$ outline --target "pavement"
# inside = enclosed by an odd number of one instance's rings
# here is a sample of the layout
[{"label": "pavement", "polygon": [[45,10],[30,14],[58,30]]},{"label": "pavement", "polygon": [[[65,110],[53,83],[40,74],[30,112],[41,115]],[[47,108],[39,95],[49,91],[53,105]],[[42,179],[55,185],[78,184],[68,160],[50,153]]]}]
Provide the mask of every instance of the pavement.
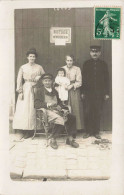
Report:
[{"label": "pavement", "polygon": [[63,181],[72,180],[105,180],[110,178],[111,164],[111,142],[112,136],[111,132],[105,131],[101,131],[102,140],[99,140],[93,137],[90,137],[84,140],[82,133],[78,133],[77,140],[80,146],[79,148],[73,148],[70,146],[65,144],[66,137],[64,136],[58,139],[58,143],[59,147],[57,150],[52,149],[50,146],[46,147],[46,143],[45,136],[41,135],[37,136],[32,140],[31,138],[25,139],[21,136],[13,135],[11,133],[10,146],[10,176],[12,180],[22,180],[27,181],[31,180],[37,181],[35,180],[46,181],[56,181],[65,180]]}]

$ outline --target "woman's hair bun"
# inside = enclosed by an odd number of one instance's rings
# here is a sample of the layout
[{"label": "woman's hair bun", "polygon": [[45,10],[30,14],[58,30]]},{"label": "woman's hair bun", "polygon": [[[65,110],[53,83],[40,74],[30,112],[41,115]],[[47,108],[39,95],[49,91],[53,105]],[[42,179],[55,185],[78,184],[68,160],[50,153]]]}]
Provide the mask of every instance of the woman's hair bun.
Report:
[{"label": "woman's hair bun", "polygon": [[35,48],[31,48],[27,51],[26,56],[28,56],[30,54],[35,54],[36,58],[38,56],[37,53],[36,49]]},{"label": "woman's hair bun", "polygon": [[29,51],[35,51],[36,53],[36,48],[30,48]]}]

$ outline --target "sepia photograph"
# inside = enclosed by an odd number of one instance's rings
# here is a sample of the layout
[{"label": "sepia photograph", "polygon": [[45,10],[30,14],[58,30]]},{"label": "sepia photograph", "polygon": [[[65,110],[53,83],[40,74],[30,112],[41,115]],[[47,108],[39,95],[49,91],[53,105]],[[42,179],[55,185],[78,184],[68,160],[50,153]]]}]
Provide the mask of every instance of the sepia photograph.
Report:
[{"label": "sepia photograph", "polygon": [[9,113],[9,130],[10,144],[9,148],[10,158],[10,176],[12,180],[17,181],[75,181],[106,180],[110,179],[111,160],[112,148],[112,38],[118,39],[120,35],[120,8],[116,9],[102,9],[91,7],[67,8],[46,8],[14,9],[14,57],[13,72],[11,76],[11,88],[14,89],[10,98]]},{"label": "sepia photograph", "polygon": [[124,195],[124,140],[124,92],[123,88],[124,78],[124,71],[123,60],[124,48],[123,44],[124,36],[124,5],[122,0],[117,1],[95,0],[90,1],[82,0],[57,0],[45,1],[15,0],[11,1],[5,0],[0,2],[0,57],[1,61],[0,68],[0,155],[0,195],[111,195]]}]

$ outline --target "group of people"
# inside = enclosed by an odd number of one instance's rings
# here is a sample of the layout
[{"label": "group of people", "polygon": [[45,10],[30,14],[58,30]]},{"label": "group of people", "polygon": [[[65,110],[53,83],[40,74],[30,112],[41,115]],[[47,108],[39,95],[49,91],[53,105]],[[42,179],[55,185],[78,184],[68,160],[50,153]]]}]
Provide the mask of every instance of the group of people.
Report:
[{"label": "group of people", "polygon": [[[74,57],[71,55],[66,55],[65,61],[66,65],[58,69],[55,79],[52,74],[45,72],[42,66],[35,63],[37,57],[37,53],[35,49],[30,49],[27,54],[28,63],[21,66],[18,74],[17,81],[17,88],[18,96],[15,113],[13,121],[13,128],[16,129],[25,130],[25,139],[33,135],[33,131],[36,126],[36,109],[45,108],[47,113],[48,121],[54,120],[54,127],[51,133],[50,146],[54,149],[58,149],[57,138],[61,130],[65,128],[67,132],[67,136],[66,143],[67,144],[75,148],[79,148],[79,144],[76,141],[77,130],[81,129],[85,129],[85,133],[82,138],[87,138],[90,136],[94,136],[98,139],[101,139],[99,132],[100,132],[100,119],[103,103],[103,101],[109,99],[109,76],[107,66],[107,64],[99,58],[101,54],[101,46],[91,46],[90,51],[91,59],[85,62],[82,69],[75,65],[74,64]],[[68,109],[68,104],[71,109],[67,116],[66,121],[63,116],[63,111]]]}]

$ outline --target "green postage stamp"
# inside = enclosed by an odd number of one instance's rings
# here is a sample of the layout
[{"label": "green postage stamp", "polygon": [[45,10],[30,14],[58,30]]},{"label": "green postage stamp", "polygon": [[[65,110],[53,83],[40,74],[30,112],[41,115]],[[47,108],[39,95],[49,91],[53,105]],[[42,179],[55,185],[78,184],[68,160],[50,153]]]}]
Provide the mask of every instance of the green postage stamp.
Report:
[{"label": "green postage stamp", "polygon": [[113,8],[99,7],[95,7],[94,22],[95,27],[94,28],[94,38],[97,39],[120,39],[120,35],[121,19],[121,8]]}]

